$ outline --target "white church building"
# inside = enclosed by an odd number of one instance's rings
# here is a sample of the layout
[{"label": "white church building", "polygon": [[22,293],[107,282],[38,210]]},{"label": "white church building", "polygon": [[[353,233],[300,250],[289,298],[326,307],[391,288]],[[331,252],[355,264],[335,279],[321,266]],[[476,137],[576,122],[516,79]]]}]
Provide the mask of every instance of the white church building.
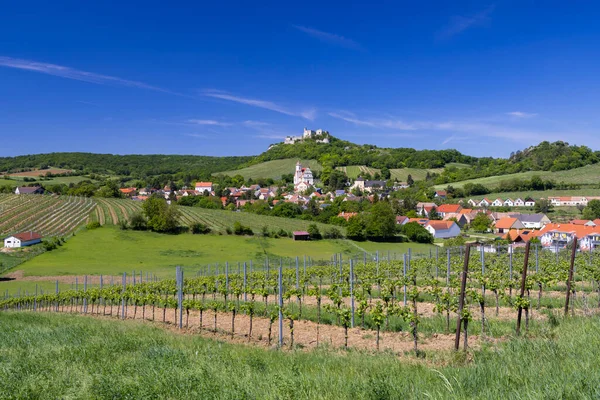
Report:
[{"label": "white church building", "polygon": [[314,185],[314,178],[312,172],[309,167],[303,167],[300,161],[297,161],[294,177],[294,186],[296,192],[302,192],[306,191],[309,187]]}]

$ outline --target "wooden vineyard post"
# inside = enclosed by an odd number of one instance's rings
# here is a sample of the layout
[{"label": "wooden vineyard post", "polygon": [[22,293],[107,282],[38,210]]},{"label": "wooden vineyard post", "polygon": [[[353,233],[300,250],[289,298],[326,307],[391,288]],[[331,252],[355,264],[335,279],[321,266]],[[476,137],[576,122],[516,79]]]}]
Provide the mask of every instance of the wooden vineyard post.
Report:
[{"label": "wooden vineyard post", "polygon": [[[84,312],[84,314],[87,314],[88,305],[87,302],[87,298],[84,294],[83,304]],[[87,275],[85,275],[84,278],[84,293],[88,292],[87,291]]]},{"label": "wooden vineyard post", "polygon": [[278,321],[279,335],[278,340],[279,348],[283,348],[283,311],[282,313],[283,305],[282,282],[282,261],[280,258],[280,262],[278,274]]},{"label": "wooden vineyard post", "polygon": [[178,308],[175,312],[178,312],[178,328],[182,330],[183,323],[182,325],[183,319],[183,271],[181,267],[177,265],[176,270],[177,296]]},{"label": "wooden vineyard post", "polygon": [[59,291],[59,282],[57,279],[56,282],[55,292],[57,296],[56,306],[56,310],[54,311],[58,312],[59,310],[59,297],[58,299]]},{"label": "wooden vineyard post", "polygon": [[355,309],[354,288],[354,260],[350,258],[350,276],[349,278],[350,282],[350,286],[351,308],[351,327],[354,328],[355,320]]},{"label": "wooden vineyard post", "polygon": [[525,291],[526,282],[528,266],[530,249],[530,244],[529,240],[526,244],[523,270],[520,289],[520,300],[518,308],[517,324],[516,331],[517,336],[521,335],[520,334],[521,323],[522,315],[522,301]]},{"label": "wooden vineyard post", "polygon": [[573,246],[571,256],[569,272],[567,282],[567,288],[565,306],[564,310],[565,316],[568,315],[570,298],[571,287],[571,283],[573,278],[574,265],[577,248],[577,237],[574,236],[572,243]]},{"label": "wooden vineyard post", "polygon": [[470,253],[471,244],[467,244],[465,248],[464,260],[463,271],[461,277],[461,287],[459,296],[458,313],[457,326],[455,340],[455,350],[458,351],[460,344],[461,329],[461,325],[463,321],[463,311],[465,294],[468,269]]},{"label": "wooden vineyard post", "polygon": [[406,283],[407,263],[407,253],[403,254],[403,293],[404,297],[403,298],[403,303],[405,307],[407,304],[407,287]]}]

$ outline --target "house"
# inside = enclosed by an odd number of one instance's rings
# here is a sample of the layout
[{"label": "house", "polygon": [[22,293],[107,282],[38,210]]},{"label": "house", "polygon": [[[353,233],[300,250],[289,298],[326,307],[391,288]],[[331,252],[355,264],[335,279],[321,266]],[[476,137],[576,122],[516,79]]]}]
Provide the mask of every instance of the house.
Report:
[{"label": "house", "polygon": [[409,218],[405,216],[396,216],[396,224],[400,225],[404,225],[409,222]]},{"label": "house", "polygon": [[430,221],[424,226],[432,235],[435,239],[441,238],[443,239],[456,237],[460,235],[461,231],[459,226],[453,221]]},{"label": "house", "polygon": [[504,218],[497,221],[495,225],[495,233],[506,233],[512,229],[524,229],[525,227],[523,223],[516,218],[512,217],[513,218]]},{"label": "house", "polygon": [[365,189],[365,179],[359,176],[354,182],[353,184],[350,188],[351,190],[354,189],[358,189],[362,191],[366,190]]},{"label": "house", "polygon": [[514,229],[507,232],[502,238],[513,243],[529,242],[533,238],[537,237],[537,231],[533,230],[522,230]]},{"label": "house", "polygon": [[459,211],[460,214],[469,214],[473,212],[473,209],[468,208],[464,208]]},{"label": "house", "polygon": [[593,198],[588,198],[580,196],[565,196],[561,197],[548,197],[548,199],[552,205],[557,206],[575,206],[580,205],[587,206],[588,201]]},{"label": "house", "polygon": [[15,194],[19,195],[24,194],[43,194],[45,189],[39,186],[34,186],[36,187],[17,187],[15,191]]},{"label": "house", "polygon": [[485,198],[478,203],[478,205],[479,207],[486,208],[490,206],[492,202],[489,199]]},{"label": "house", "polygon": [[121,193],[127,197],[131,197],[136,195],[137,193],[137,189],[134,187],[131,187],[127,188],[120,188],[119,191]]},{"label": "house", "polygon": [[42,239],[42,236],[35,232],[31,231],[29,232],[19,233],[8,237],[4,239],[4,248],[19,248],[41,243]]},{"label": "house", "polygon": [[304,231],[294,231],[293,234],[293,240],[296,241],[305,241],[310,240],[310,235],[308,232]]},{"label": "house", "polygon": [[461,229],[467,224],[471,221],[468,219],[466,214],[454,213],[447,213],[443,218],[443,220],[454,220],[458,224]]},{"label": "house", "polygon": [[314,179],[312,171],[309,167],[303,167],[299,160],[296,165],[295,170],[293,181],[295,187],[297,187],[301,184],[304,184],[301,186],[307,188],[299,191],[304,191],[310,186],[314,186]]},{"label": "house", "polygon": [[310,186],[305,182],[300,182],[294,186],[294,189],[296,193],[301,193],[307,191]]},{"label": "house", "polygon": [[387,182],[382,180],[366,180],[368,181],[364,181],[364,191],[371,193],[372,192],[376,190],[381,190],[386,188]]},{"label": "house", "polygon": [[535,200],[530,197],[527,197],[524,201],[526,207],[534,207],[535,205]]},{"label": "house", "polygon": [[477,207],[479,205],[479,201],[473,199],[469,199],[467,203],[472,207]]},{"label": "house", "polygon": [[195,185],[195,191],[199,193],[204,193],[208,192],[209,193],[213,191],[213,186],[212,182],[197,182]]},{"label": "house", "polygon": [[579,242],[579,246],[580,250],[584,251],[588,251],[593,250],[599,247],[600,245],[600,232],[595,232],[589,234],[582,238]]},{"label": "house", "polygon": [[358,213],[354,212],[342,212],[338,214],[338,217],[343,218],[347,221],[351,218],[358,215]]},{"label": "house", "polygon": [[494,207],[502,207],[504,205],[504,201],[502,199],[498,198],[497,199],[493,201],[491,205]]},{"label": "house", "polygon": [[526,229],[541,229],[547,224],[551,223],[551,221],[545,214],[541,214],[514,214],[515,218],[519,219]]},{"label": "house", "polygon": [[334,195],[336,197],[342,196],[346,195],[346,194],[345,190],[341,189],[339,190],[335,190]]},{"label": "house", "polygon": [[517,198],[514,202],[514,206],[517,207],[523,207],[525,206],[525,202],[521,198]]},{"label": "house", "polygon": [[438,214],[443,217],[444,217],[448,214],[452,213],[454,214],[458,213],[462,210],[462,206],[458,204],[441,204],[437,209]]},{"label": "house", "polygon": [[[572,242],[574,238],[583,239],[587,236],[600,234],[600,228],[596,227],[582,225],[550,223],[544,226],[538,233],[542,246],[552,249],[566,248],[567,245]],[[588,237],[587,244],[588,245],[592,244],[591,243]],[[580,243],[580,247],[585,244]]]},{"label": "house", "polygon": [[410,185],[406,182],[398,182],[400,183],[395,183],[393,187],[395,190],[406,189],[410,187]]},{"label": "house", "polygon": [[447,197],[447,191],[445,190],[436,190],[434,196],[435,198],[446,199]]},{"label": "house", "polygon": [[504,206],[509,207],[514,207],[514,201],[510,198],[509,198],[504,201]]},{"label": "house", "polygon": [[410,218],[407,223],[410,223],[415,222],[422,226],[425,226],[429,221],[429,219],[425,218]]},{"label": "house", "polygon": [[417,203],[417,214],[422,215],[420,216],[428,217],[431,210],[437,207],[438,206],[434,203],[421,202]]},{"label": "house", "polygon": [[589,220],[573,219],[575,220],[570,221],[570,223],[575,225],[592,226],[596,226],[596,225],[593,221]]}]

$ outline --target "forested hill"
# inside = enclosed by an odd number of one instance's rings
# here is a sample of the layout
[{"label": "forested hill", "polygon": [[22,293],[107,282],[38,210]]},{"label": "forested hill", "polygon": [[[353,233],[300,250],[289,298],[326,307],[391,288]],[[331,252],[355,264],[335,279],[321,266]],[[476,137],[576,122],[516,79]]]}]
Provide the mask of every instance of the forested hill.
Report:
[{"label": "forested hill", "polygon": [[56,168],[73,169],[76,173],[85,174],[89,173],[128,176],[135,178],[144,178],[150,176],[183,174],[195,177],[210,177],[211,173],[227,170],[235,169],[254,158],[250,156],[228,157],[219,157],[184,155],[121,155],[82,153],[51,153],[0,158],[0,172],[15,172],[30,169],[43,169],[49,166]]},{"label": "forested hill", "polygon": [[545,141],[537,145],[511,154],[509,158],[473,157],[465,155],[456,150],[417,150],[410,148],[379,148],[373,145],[358,145],[332,137],[330,144],[319,143],[314,140],[307,140],[291,145],[279,144],[250,161],[249,165],[272,160],[296,157],[303,159],[316,159],[325,167],[333,167],[353,165],[363,165],[379,169],[408,168],[442,168],[450,163],[468,164],[473,168],[448,167],[441,174],[441,182],[450,182],[472,178],[509,174],[528,171],[555,171],[571,169],[597,163],[600,159],[600,152],[595,152],[585,146],[570,145],[561,141],[552,143]]},{"label": "forested hill", "polygon": [[317,159],[322,165],[333,167],[353,165],[364,165],[375,168],[402,168],[406,167],[417,168],[442,168],[448,163],[474,164],[478,159],[464,155],[456,150],[417,150],[410,148],[380,148],[374,145],[359,145],[330,136],[330,144],[319,143],[313,139],[309,139],[290,145],[278,144],[252,160],[249,165],[273,160],[293,158],[306,159]]}]

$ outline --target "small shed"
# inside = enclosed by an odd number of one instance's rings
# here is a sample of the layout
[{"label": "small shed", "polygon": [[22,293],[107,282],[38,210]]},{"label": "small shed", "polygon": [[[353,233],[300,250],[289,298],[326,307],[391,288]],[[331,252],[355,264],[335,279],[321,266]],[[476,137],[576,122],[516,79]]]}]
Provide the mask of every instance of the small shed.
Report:
[{"label": "small shed", "polygon": [[310,240],[310,234],[306,231],[294,231],[293,234],[293,240],[296,241],[303,240],[305,241]]},{"label": "small shed", "polygon": [[4,239],[4,247],[9,248],[18,248],[33,245],[42,242],[42,236],[35,232],[24,232],[26,233],[21,233],[10,236]]}]

